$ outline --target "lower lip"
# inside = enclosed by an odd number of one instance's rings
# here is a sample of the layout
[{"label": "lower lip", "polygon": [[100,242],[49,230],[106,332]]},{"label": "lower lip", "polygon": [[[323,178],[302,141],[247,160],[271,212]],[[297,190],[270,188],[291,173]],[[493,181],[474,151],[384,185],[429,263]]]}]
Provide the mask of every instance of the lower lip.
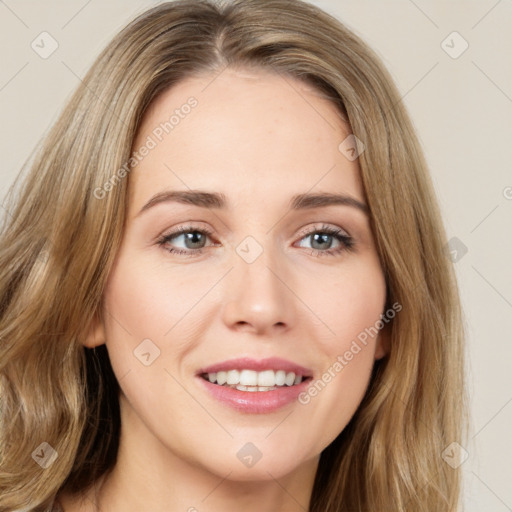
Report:
[{"label": "lower lip", "polygon": [[197,378],[202,382],[208,392],[217,400],[239,411],[249,413],[271,413],[297,400],[299,394],[307,388],[311,380],[310,378],[304,380],[299,384],[291,386],[283,386],[274,390],[266,391],[241,391],[231,387],[214,384],[199,376]]}]

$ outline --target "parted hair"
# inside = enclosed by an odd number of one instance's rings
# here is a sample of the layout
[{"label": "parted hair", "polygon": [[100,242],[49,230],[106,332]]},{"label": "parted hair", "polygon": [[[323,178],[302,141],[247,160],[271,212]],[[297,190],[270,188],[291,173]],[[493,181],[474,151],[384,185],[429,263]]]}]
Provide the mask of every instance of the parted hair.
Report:
[{"label": "parted hair", "polygon": [[[463,444],[466,433],[467,398],[464,383],[464,322],[455,274],[445,250],[446,236],[426,160],[397,87],[375,52],[342,22],[315,6],[299,0],[180,0],[160,4],[135,17],[101,52],[26,165],[27,173],[9,193],[0,239],[0,512],[22,509],[49,512],[59,491],[82,493],[116,464],[120,427],[118,385],[104,345],[91,349],[82,345],[94,319],[102,316],[102,294],[123,235],[129,173],[100,198],[97,193],[131,157],[135,136],[146,109],[158,95],[182,80],[203,73],[219,73],[226,68],[259,68],[306,82],[331,101],[351,131],[365,145],[358,161],[373,233],[386,280],[388,305],[397,302],[403,307],[390,324],[389,354],[376,362],[365,396],[348,425],[321,454],[309,508],[310,512],[451,512],[457,509],[462,488],[460,471],[444,462],[441,452],[454,441]],[[31,455],[44,441],[59,454],[53,463],[45,469]]]}]

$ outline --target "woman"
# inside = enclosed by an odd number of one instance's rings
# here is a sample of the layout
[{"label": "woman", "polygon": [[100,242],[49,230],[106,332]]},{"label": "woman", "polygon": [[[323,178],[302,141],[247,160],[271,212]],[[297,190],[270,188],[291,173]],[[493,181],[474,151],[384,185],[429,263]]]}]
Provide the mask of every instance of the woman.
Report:
[{"label": "woman", "polygon": [[220,5],[200,0],[185,0],[158,5],[138,17],[117,35],[98,58],[41,147],[3,230],[1,248],[1,433],[0,510],[76,511],[181,510],[384,511],[455,511],[459,503],[460,473],[442,457],[448,445],[464,442],[463,331],[456,279],[443,249],[446,239],[425,160],[395,85],[373,52],[341,23],[309,3],[283,0],[236,0]]}]

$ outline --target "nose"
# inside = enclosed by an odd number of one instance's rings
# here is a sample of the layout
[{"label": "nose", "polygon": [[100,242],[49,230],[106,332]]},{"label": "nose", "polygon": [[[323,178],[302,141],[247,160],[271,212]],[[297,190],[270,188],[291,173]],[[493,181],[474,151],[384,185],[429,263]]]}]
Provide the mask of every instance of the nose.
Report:
[{"label": "nose", "polygon": [[271,256],[270,251],[265,251],[253,262],[249,263],[236,256],[234,267],[227,277],[225,292],[227,296],[222,314],[224,323],[231,329],[269,336],[284,332],[292,327],[294,304],[294,295],[291,289],[289,273]]}]

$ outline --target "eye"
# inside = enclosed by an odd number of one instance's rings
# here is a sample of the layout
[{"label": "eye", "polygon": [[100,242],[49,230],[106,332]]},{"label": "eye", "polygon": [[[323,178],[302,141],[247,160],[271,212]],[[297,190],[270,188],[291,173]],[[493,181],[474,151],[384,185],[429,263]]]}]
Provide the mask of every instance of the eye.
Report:
[{"label": "eye", "polygon": [[[330,226],[324,225],[319,229],[317,228],[306,233],[301,240],[311,239],[311,243],[312,255],[316,256],[335,255],[347,250],[354,250],[354,241],[352,237],[340,229]],[[337,242],[339,246],[332,248],[333,241]]]},{"label": "eye", "polygon": [[[158,244],[170,253],[188,256],[195,256],[201,254],[205,248],[206,240],[211,237],[212,233],[209,229],[190,226],[183,226],[172,232],[164,235],[158,240]],[[335,255],[345,251],[354,250],[354,241],[352,237],[340,229],[326,225],[324,225],[319,229],[317,228],[301,234],[300,242],[307,239],[311,239],[312,245],[310,248],[313,256]],[[186,246],[181,248],[176,246],[176,241],[180,240]],[[339,245],[333,248],[333,241]]]},{"label": "eye", "polygon": [[[173,232],[162,236],[157,243],[170,253],[190,256],[200,254],[203,252],[205,240],[213,234],[207,228],[199,228],[192,226],[182,226]],[[185,249],[173,247],[175,246],[170,244],[171,241],[180,239],[180,237],[185,245]]]}]

